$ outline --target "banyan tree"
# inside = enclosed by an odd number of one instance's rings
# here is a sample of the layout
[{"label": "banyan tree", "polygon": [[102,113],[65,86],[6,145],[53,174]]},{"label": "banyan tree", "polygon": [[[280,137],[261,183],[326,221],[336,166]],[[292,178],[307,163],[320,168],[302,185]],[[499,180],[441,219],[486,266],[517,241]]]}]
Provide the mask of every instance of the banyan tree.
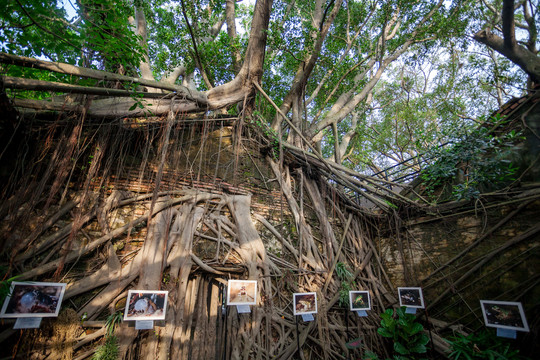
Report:
[{"label": "banyan tree", "polygon": [[[14,319],[1,319],[0,359],[354,359],[403,355],[388,337],[381,336],[381,312],[399,306],[397,286],[423,287],[426,309],[417,312],[418,332],[430,338],[423,357],[447,357],[450,347],[445,337],[470,334],[484,328],[479,299],[522,301],[531,332],[520,334],[514,345],[526,355],[536,351],[539,319],[538,226],[540,199],[538,163],[538,93],[533,91],[507,104],[476,128],[478,133],[505,140],[498,143],[474,139],[405,160],[395,159],[393,167],[360,172],[351,159],[361,143],[360,123],[365,120],[383,75],[401,56],[440,37],[445,26],[458,34],[466,7],[458,2],[385,2],[360,5],[352,1],[289,2],[258,0],[254,5],[245,44],[235,30],[235,2],[160,2],[152,10],[147,2],[77,1],[83,28],[76,22],[63,25],[44,3],[15,1],[1,14],[13,39],[31,45],[41,30],[44,56],[25,57],[18,51],[0,52],[1,92],[0,241],[4,296],[11,281],[66,283],[59,317],[44,318],[38,329],[14,330]],[[129,290],[168,291],[165,320],[155,321],[151,330],[140,330],[123,318]],[[276,72],[281,53],[296,52],[278,41],[277,28],[298,18],[308,24],[294,62],[294,72],[280,75],[290,83],[287,89],[270,88]],[[191,62],[168,60],[168,75],[156,76],[165,62],[156,51],[160,29],[178,21]],[[247,314],[226,303],[228,280],[256,280],[258,299]],[[311,322],[294,315],[293,293],[316,293],[318,310]],[[362,318],[349,309],[349,290],[369,291],[372,306]],[[52,42],[82,51],[75,65],[60,56],[53,62],[46,49]],[[471,196],[473,165],[486,164],[499,180],[484,176]],[[229,41],[228,75],[220,71],[214,44]],[[339,39],[333,66],[329,67],[330,34]],[[475,160],[449,156],[473,149]],[[445,166],[450,163],[448,174],[434,174]],[[180,50],[170,42],[169,55]],[[19,25],[11,13],[22,16]],[[528,73],[534,86],[536,74]]]}]

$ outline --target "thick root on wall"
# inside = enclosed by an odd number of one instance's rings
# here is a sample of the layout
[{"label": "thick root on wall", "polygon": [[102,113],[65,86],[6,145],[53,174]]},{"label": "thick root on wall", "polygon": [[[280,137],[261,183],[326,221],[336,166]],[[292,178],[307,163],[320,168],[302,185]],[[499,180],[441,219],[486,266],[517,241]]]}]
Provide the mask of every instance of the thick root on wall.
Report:
[{"label": "thick root on wall", "polygon": [[[345,348],[343,337],[349,336],[340,318],[329,318],[328,310],[337,303],[337,295],[330,295],[322,286],[326,283],[335,291],[339,287],[332,275],[328,278],[325,269],[328,265],[319,260],[328,249],[332,249],[332,258],[349,261],[349,256],[338,252],[337,246],[318,247],[310,230],[305,232],[302,254],[263,216],[251,213],[251,197],[246,195],[212,194],[186,190],[159,197],[150,217],[148,197],[142,196],[106,201],[93,226],[98,225],[104,235],[76,245],[76,250],[22,273],[21,279],[33,279],[52,273],[62,260],[68,270],[98,253],[104,260],[89,274],[80,278],[70,277],[64,299],[64,306],[76,305],[77,314],[71,310],[72,333],[83,336],[69,340],[74,357],[82,359],[91,355],[91,350],[104,341],[105,328],[89,331],[80,320],[83,315],[91,323],[123,309],[127,289],[169,290],[166,320],[156,322],[154,331],[136,331],[131,322],[122,323],[116,330],[119,352],[123,359],[205,359],[225,356],[229,359],[243,359],[292,358],[296,352],[296,319],[292,316],[291,293],[281,294],[284,285],[292,291],[317,291],[319,299],[317,321],[300,325],[300,345],[317,342],[323,358],[340,358]],[[235,307],[226,307],[225,284],[239,265],[246,272],[239,278],[258,280],[258,304],[251,307],[251,314],[237,314]],[[369,276],[372,251],[358,245],[357,228],[350,227],[342,241],[348,249],[362,254],[360,263],[353,259],[351,266],[358,281]],[[145,214],[116,227],[110,227],[112,210],[134,205],[146,210]],[[256,226],[255,217],[283,244],[283,254],[279,257],[269,254]],[[128,252],[117,250],[118,244],[127,244],[139,232],[145,237],[142,246]],[[215,251],[212,256],[196,254],[202,241],[208,242]],[[57,350],[46,345],[39,356],[53,356]],[[349,321],[357,327],[366,320],[373,328],[375,319],[370,318],[360,322],[353,317]],[[294,279],[300,273],[301,289],[281,278]],[[309,227],[298,211],[295,217],[305,230]],[[372,279],[363,286],[379,285]],[[89,298],[81,305],[79,297]],[[310,192],[318,191],[317,187],[311,186]],[[304,261],[298,265],[300,254]],[[319,219],[326,212],[320,210]]]}]

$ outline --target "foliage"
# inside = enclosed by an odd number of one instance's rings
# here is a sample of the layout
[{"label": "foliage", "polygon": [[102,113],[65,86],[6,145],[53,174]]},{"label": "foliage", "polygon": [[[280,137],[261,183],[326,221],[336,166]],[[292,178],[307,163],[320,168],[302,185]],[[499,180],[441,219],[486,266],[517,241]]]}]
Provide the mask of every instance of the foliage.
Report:
[{"label": "foliage", "polygon": [[344,307],[348,307],[350,299],[349,298],[349,291],[353,290],[354,283],[353,278],[352,280],[353,275],[348,268],[346,264],[341,262],[337,262],[335,270],[337,276],[341,283],[341,286],[339,292],[339,298],[338,302],[339,306]]},{"label": "foliage", "polygon": [[435,148],[428,152],[427,157],[437,159],[422,171],[422,178],[428,195],[433,195],[438,188],[445,186],[452,186],[452,198],[456,200],[477,198],[483,190],[497,188],[515,179],[517,167],[513,165],[509,157],[514,141],[519,138],[519,133],[512,131],[498,136],[489,130],[493,125],[505,123],[503,118],[494,117],[484,125],[474,130],[463,139],[447,146]]},{"label": "foliage", "polygon": [[249,124],[254,126],[270,143],[271,149],[271,155],[274,159],[278,159],[280,150],[280,144],[278,135],[276,131],[269,127],[262,116],[259,111],[254,111],[253,115]]},{"label": "foliage", "polygon": [[519,351],[513,349],[509,340],[496,336],[491,332],[484,330],[469,334],[467,336],[460,334],[446,340],[450,344],[451,350],[449,357],[452,360],[458,360],[487,359],[491,360],[500,359],[517,360],[526,358],[519,355]]},{"label": "foliage", "polygon": [[423,327],[420,323],[416,322],[416,318],[414,315],[405,313],[405,307],[401,307],[394,310],[388,309],[380,315],[382,319],[381,322],[381,327],[376,330],[382,336],[389,338],[393,341],[393,348],[400,358],[405,355],[405,358],[415,358],[420,354],[424,354],[427,350],[426,346],[429,342],[429,338],[423,331]]},{"label": "foliage", "polygon": [[106,327],[108,336],[112,336],[115,330],[116,325],[117,325],[122,322],[123,318],[123,313],[119,311],[108,316],[106,320]]},{"label": "foliage", "polygon": [[105,342],[98,347],[91,360],[115,360],[118,358],[119,352],[118,340],[114,334],[115,329],[117,324],[121,323],[123,318],[123,313],[119,311],[109,315],[106,320],[106,326]]},{"label": "foliage", "polygon": [[78,14],[70,20],[63,3],[58,1],[13,1],[0,8],[0,17],[3,25],[0,32],[0,46],[2,51],[28,56],[39,57],[47,57],[55,61],[60,61],[87,66],[91,65],[112,70],[121,67],[125,69],[133,69],[138,66],[142,58],[142,48],[139,42],[140,38],[131,30],[128,20],[132,13],[133,9],[129,1],[93,0],[78,1]]},{"label": "foliage", "polygon": [[104,344],[100,345],[96,350],[91,360],[117,360],[119,353],[118,341],[116,336],[107,336]]}]

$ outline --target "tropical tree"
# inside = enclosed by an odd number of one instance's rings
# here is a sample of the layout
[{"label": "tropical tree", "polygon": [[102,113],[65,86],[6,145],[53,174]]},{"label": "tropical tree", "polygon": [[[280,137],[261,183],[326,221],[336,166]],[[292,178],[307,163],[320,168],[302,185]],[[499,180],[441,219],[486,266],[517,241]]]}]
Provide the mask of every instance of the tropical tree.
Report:
[{"label": "tropical tree", "polygon": [[[166,326],[140,337],[135,329],[124,327],[117,344],[124,358],[188,358],[193,325],[190,309],[218,309],[218,285],[202,281],[196,284],[190,279],[196,267],[216,276],[227,272],[193,253],[193,241],[218,243],[215,260],[226,262],[230,254],[218,255],[228,248],[249,278],[258,279],[269,309],[276,289],[274,279],[287,277],[276,264],[298,272],[306,288],[316,285],[329,308],[338,300],[329,298],[330,288],[339,289],[342,279],[331,277],[336,265],[344,259],[356,269],[350,281],[368,276],[380,305],[392,298],[378,279],[369,258],[379,251],[373,244],[357,245],[379,224],[381,213],[392,214],[403,204],[418,209],[419,204],[391,189],[394,183],[372,176],[386,166],[414,158],[410,171],[419,171],[424,149],[459,138],[461,132],[475,126],[486,109],[505,100],[509,81],[517,81],[506,61],[485,50],[480,58],[471,49],[470,34],[485,23],[488,6],[465,0],[274,0],[257,0],[253,5],[231,0],[158,1],[132,0],[83,0],[63,2],[14,0],[0,10],[0,61],[3,71],[1,100],[22,110],[1,124],[9,135],[30,134],[44,144],[23,143],[9,154],[16,154],[2,192],[1,219],[7,219],[2,246],[10,274],[21,269],[22,281],[53,273],[58,278],[67,272],[63,265],[99,257],[99,270],[93,275],[74,279],[66,296],[72,297],[95,290],[100,293],[78,310],[95,319],[107,309],[116,311],[123,292],[137,280],[141,289],[171,288],[171,310]],[[190,152],[179,139],[188,114],[196,114],[204,120],[235,118],[233,154],[239,158],[243,134],[256,134],[267,169],[288,205],[290,215],[281,225],[291,236],[282,236],[270,223],[260,222],[283,243],[284,257],[270,256],[251,218],[249,195],[228,193],[234,186],[225,183],[221,192],[186,191],[161,193],[161,181],[170,165],[189,166],[177,159]],[[291,358],[298,349],[289,339],[293,331],[291,318],[256,309],[250,321],[229,316],[221,335],[234,328],[240,341],[231,343],[233,358],[249,358],[255,351],[259,357]],[[105,189],[105,181],[123,175],[128,162],[139,165],[140,179],[151,167],[151,190],[142,195]],[[332,344],[330,334],[341,327],[319,326],[320,346],[326,358],[340,358],[346,344]],[[108,221],[115,210],[143,202],[143,213],[113,230]],[[117,257],[117,248],[132,232],[145,233],[142,224],[147,223],[145,237],[135,256]],[[344,187],[367,199],[379,209],[365,209],[347,197]],[[34,118],[49,110],[60,112],[58,118],[35,125]],[[196,151],[200,169],[208,147],[203,136]],[[214,184],[218,176],[223,132],[220,128]],[[304,209],[304,197],[317,226],[316,234]],[[91,223],[101,230],[88,235],[76,238]],[[346,204],[331,203],[332,215],[327,212],[331,193]],[[307,341],[311,323],[296,339]],[[209,296],[196,301],[197,288]],[[19,146],[7,135],[8,148]],[[285,147],[292,159],[283,160]],[[207,316],[209,326],[218,315]]]},{"label": "tropical tree", "polygon": [[[474,94],[494,94],[500,105],[506,96],[503,84],[508,82],[504,61],[492,55],[488,58],[470,54],[466,31],[475,31],[477,39],[488,30],[475,30],[482,25],[497,29],[497,3],[484,2],[482,7],[467,1],[444,2],[395,0],[391,1],[259,1],[254,5],[225,1],[168,2],[88,0],[76,2],[76,14],[71,20],[60,3],[16,0],[3,10],[4,27],[2,31],[3,50],[13,54],[45,58],[137,77],[136,81],[150,93],[173,91],[183,100],[157,100],[149,93],[143,101],[132,99],[98,101],[89,108],[91,115],[101,109],[114,116],[159,115],[170,110],[190,112],[200,110],[237,111],[237,104],[250,103],[257,91],[254,85],[260,83],[279,110],[269,105],[258,109],[274,131],[278,132],[292,144],[311,151],[323,151],[326,158],[353,166],[376,165],[366,159],[366,141],[390,163],[401,161],[432,145],[445,142],[444,136],[425,134],[426,126],[412,126],[399,113],[418,119],[418,111],[429,106],[432,132],[447,124],[478,115],[464,114],[464,110],[472,101],[466,99],[464,88],[486,73],[493,88],[475,89]],[[536,55],[536,10],[532,2],[521,2],[515,8],[523,12],[518,26],[528,31],[527,51]],[[390,143],[380,135],[409,126],[409,138]],[[392,155],[385,148],[403,149],[403,141],[421,147]],[[494,70],[480,73],[470,69],[487,65]],[[83,67],[69,71],[92,77]],[[438,59],[438,64],[427,65],[428,59]],[[484,20],[467,25],[475,16]],[[405,107],[394,100],[407,98]],[[425,142],[426,136],[439,140]],[[88,80],[76,80],[77,83],[88,84]],[[117,76],[114,87],[120,87]],[[384,166],[384,160],[374,167]],[[435,114],[434,108],[444,109]],[[392,116],[395,124],[387,121]]]}]

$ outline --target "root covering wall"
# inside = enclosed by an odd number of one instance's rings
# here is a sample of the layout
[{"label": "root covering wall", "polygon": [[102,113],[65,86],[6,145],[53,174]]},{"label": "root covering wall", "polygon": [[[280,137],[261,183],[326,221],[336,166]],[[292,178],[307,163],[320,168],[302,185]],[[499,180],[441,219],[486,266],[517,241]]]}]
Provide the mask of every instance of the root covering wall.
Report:
[{"label": "root covering wall", "polygon": [[[39,119],[18,129],[8,150],[14,157],[2,167],[1,241],[5,279],[15,275],[19,281],[51,281],[68,283],[59,318],[44,319],[40,330],[14,331],[12,319],[1,322],[0,342],[4,356],[25,359],[88,359],[108,345],[124,359],[333,359],[360,358],[369,350],[390,358],[393,347],[376,333],[382,311],[397,304],[396,286],[423,286],[430,317],[470,330],[481,328],[477,298],[523,299],[538,295],[537,257],[538,227],[534,214],[538,212],[538,188],[533,186],[523,192],[430,216],[407,200],[387,191],[387,187],[376,184],[293,148],[288,150],[265,139],[249,119],[228,120],[170,114],[162,119],[108,122],[65,113],[52,122]],[[154,330],[136,330],[130,321],[111,326],[110,320],[125,308],[127,292],[132,289],[169,291],[166,319],[155,323]],[[240,314],[224,301],[228,279],[256,279],[259,298],[249,314]],[[319,309],[313,322],[305,322],[293,315],[292,293],[316,292]],[[347,309],[347,290],[369,290],[373,307],[363,319]],[[446,334],[438,327],[431,330],[434,351],[442,353],[449,348],[441,338]],[[371,207],[365,208],[344,191],[361,187]],[[534,330],[538,321],[535,305],[526,307]],[[396,199],[397,209],[387,205],[388,199]],[[345,175],[339,179],[336,168]]]},{"label": "root covering wall", "polygon": [[[347,355],[359,357],[368,348],[385,353],[383,342],[376,334],[378,314],[396,298],[381,265],[378,247],[371,239],[373,223],[371,219],[348,207],[334,188],[300,166],[291,168],[265,149],[266,144],[247,124],[241,134],[236,127],[225,127],[222,121],[189,123],[180,117],[169,117],[162,121],[139,126],[121,123],[102,126],[75,116],[67,127],[43,123],[36,141],[23,143],[18,151],[27,153],[34,161],[19,164],[22,177],[7,176],[2,178],[5,188],[2,210],[3,264],[11,277],[17,274],[19,281],[52,281],[68,283],[60,318],[45,319],[40,330],[13,331],[13,320],[3,320],[0,337],[4,354],[18,358],[90,358],[114,338],[113,347],[123,359],[288,359],[298,357],[340,359]],[[108,327],[111,316],[124,310],[129,289],[169,291],[166,320],[156,322],[153,330],[136,330],[130,321]],[[350,273],[346,284],[372,292],[373,312],[366,318],[360,318],[340,302],[340,292],[345,286],[334,270],[338,262]],[[249,314],[238,314],[236,307],[227,306],[224,297],[228,279],[252,279],[258,282],[258,301]],[[318,311],[313,322],[304,322],[293,316],[292,295],[296,292],[317,292]],[[345,343],[361,338],[364,348],[348,348]],[[61,351],[56,349],[54,333],[65,338]]]}]

